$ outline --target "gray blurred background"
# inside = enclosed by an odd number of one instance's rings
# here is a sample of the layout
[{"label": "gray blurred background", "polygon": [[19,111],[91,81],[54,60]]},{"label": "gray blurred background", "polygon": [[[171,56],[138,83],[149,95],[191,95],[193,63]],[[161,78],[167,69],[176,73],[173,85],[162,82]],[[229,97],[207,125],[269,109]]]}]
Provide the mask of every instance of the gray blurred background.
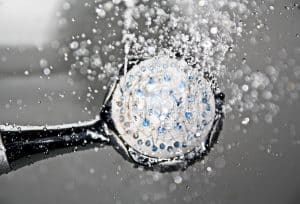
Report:
[{"label": "gray blurred background", "polygon": [[[247,126],[241,125],[241,118],[228,115],[219,142],[205,160],[197,163],[184,172],[161,173],[145,171],[135,168],[110,147],[69,154],[43,161],[0,177],[0,204],[33,203],[73,203],[124,203],[128,204],[143,203],[173,203],[246,204],[251,203],[296,204],[300,203],[300,122],[300,109],[298,96],[289,97],[287,92],[287,97],[277,101],[280,110],[270,123],[263,120],[256,124],[251,119]],[[76,39],[81,40],[86,39],[99,40],[92,37],[96,29],[100,29],[99,33],[108,43],[121,37],[121,30],[116,25],[109,26],[105,20],[101,19],[95,24],[96,15],[94,1],[69,0],[71,1],[55,0],[50,1],[30,0],[0,0],[0,123],[28,124],[35,125],[68,123],[93,119],[98,112],[106,91],[102,89],[103,83],[87,80],[86,75],[75,74],[69,77],[70,66],[75,60],[71,53],[67,60],[64,59],[62,47],[68,50],[71,42]],[[295,76],[295,70],[300,64],[300,2],[296,0],[286,0],[282,1],[269,1],[274,7],[274,11],[264,17],[269,28],[258,34],[258,38],[269,36],[267,40],[258,41],[255,45],[245,37],[239,40],[240,53],[247,52],[247,63],[258,70],[271,62],[275,65],[286,64],[283,76],[289,79]],[[93,95],[94,99],[89,101],[89,86],[101,90]],[[240,55],[235,62],[228,62],[228,66],[239,66],[244,56]],[[109,56],[100,56],[103,61],[110,60]],[[299,79],[293,81],[299,85]],[[111,34],[112,29],[116,35]]]}]

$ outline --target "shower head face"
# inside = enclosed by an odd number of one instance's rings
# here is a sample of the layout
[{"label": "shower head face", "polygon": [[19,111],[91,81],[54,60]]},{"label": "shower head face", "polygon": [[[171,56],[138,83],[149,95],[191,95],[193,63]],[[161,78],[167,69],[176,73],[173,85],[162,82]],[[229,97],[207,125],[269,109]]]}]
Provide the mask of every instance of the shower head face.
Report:
[{"label": "shower head face", "polygon": [[183,60],[174,59],[167,56],[161,56],[145,60],[134,66],[122,77],[116,87],[112,97],[111,117],[118,135],[123,142],[137,152],[147,157],[167,160],[184,155],[192,151],[196,148],[205,149],[205,144],[208,138],[213,125],[216,113],[215,106],[215,98],[210,82],[200,75]]}]

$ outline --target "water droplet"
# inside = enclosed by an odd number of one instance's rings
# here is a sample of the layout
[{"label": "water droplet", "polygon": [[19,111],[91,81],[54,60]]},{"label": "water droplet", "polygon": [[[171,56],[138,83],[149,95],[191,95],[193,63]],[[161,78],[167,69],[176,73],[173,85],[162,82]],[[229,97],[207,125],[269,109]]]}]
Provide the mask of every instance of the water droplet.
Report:
[{"label": "water droplet", "polygon": [[248,125],[249,121],[250,123],[250,119],[251,118],[247,117],[245,118],[240,122],[244,125]]},{"label": "water droplet", "polygon": [[174,178],[174,182],[177,184],[181,184],[182,182],[182,177],[178,175],[177,174]]},{"label": "water droplet", "polygon": [[216,35],[218,32],[218,28],[217,27],[213,27],[210,29],[210,33],[214,35]]},{"label": "water droplet", "polygon": [[90,168],[89,171],[90,174],[94,174],[95,173],[95,169],[94,168]]},{"label": "water droplet", "polygon": [[43,71],[44,75],[48,76],[49,74],[50,76],[51,70],[48,68],[44,68]]}]

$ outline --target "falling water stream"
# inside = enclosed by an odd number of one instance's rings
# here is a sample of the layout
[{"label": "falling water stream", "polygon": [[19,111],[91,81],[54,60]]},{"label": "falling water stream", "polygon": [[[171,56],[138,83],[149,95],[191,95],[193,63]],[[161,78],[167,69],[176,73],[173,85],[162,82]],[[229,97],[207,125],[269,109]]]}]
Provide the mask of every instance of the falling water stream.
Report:
[{"label": "falling water stream", "polygon": [[[122,15],[123,20],[116,23],[122,30],[122,39],[107,43],[102,41],[94,42],[90,40],[74,41],[70,43],[71,54],[75,56],[76,61],[71,66],[70,74],[76,70],[86,76],[88,80],[93,81],[117,78],[122,64],[127,62],[128,58],[135,59],[153,57],[162,52],[169,52],[178,54],[193,64],[197,64],[196,69],[200,72],[207,71],[217,78],[227,97],[225,111],[232,118],[240,117],[240,125],[246,126],[250,123],[256,123],[262,120],[268,123],[272,123],[272,118],[277,115],[279,111],[278,100],[286,99],[287,94],[289,102],[298,98],[299,84],[297,80],[299,76],[299,68],[294,59],[289,59],[289,63],[293,68],[295,79],[290,80],[283,76],[286,69],[281,69],[284,60],[289,58],[286,49],[279,50],[279,66],[272,64],[271,58],[265,57],[269,65],[261,69],[251,66],[247,60],[247,52],[243,53],[243,59],[237,59],[237,54],[242,48],[242,39],[246,38],[254,45],[261,42],[269,42],[270,38],[267,34],[262,37],[258,36],[258,32],[269,29],[261,14],[272,13],[274,9],[271,0],[261,6],[254,1],[232,1],[224,0],[212,1],[208,0],[192,1],[185,0],[181,1],[135,1],[125,0],[126,10],[122,13],[118,12],[123,5],[121,1],[98,1],[95,10],[98,15],[97,20],[102,21],[112,14]],[[124,50],[124,60],[117,57],[114,52],[119,49]],[[99,54],[103,50],[110,59],[108,62],[104,62]],[[240,63],[229,66],[230,62],[236,62]],[[108,85],[106,83],[103,88],[107,89]],[[92,89],[90,95],[94,95]],[[69,52],[63,55],[68,56]]]}]

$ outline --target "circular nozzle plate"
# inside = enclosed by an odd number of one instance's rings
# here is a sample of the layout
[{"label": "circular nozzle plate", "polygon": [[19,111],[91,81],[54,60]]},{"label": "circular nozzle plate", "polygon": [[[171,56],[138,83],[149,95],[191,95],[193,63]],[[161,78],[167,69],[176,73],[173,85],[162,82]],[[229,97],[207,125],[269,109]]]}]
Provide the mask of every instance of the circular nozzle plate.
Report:
[{"label": "circular nozzle plate", "polygon": [[145,60],[134,66],[122,77],[117,85],[112,97],[111,117],[120,138],[128,145],[136,151],[146,156],[161,159],[169,159],[183,155],[192,151],[197,147],[205,149],[205,143],[214,123],[216,112],[216,105],[214,93],[211,85],[209,81],[198,73],[183,60],[174,59],[167,56],[161,56]]}]

